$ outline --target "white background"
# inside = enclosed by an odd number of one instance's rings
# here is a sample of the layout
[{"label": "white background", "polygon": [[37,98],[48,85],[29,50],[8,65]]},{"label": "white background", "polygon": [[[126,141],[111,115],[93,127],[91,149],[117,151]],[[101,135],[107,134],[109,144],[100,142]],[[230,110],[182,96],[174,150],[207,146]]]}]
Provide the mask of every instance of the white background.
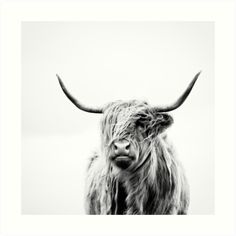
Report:
[{"label": "white background", "polygon": [[197,72],[203,70],[192,92],[182,107],[172,112],[175,122],[169,132],[178,154],[186,170],[190,185],[191,195],[189,214],[214,214],[214,208],[214,96],[214,78],[213,74],[214,60],[214,24],[209,22],[121,22],[74,22],[58,23],[26,22],[22,23],[22,46],[21,50],[22,60],[22,214],[84,214],[84,189],[86,162],[90,156],[99,144],[99,131],[98,126],[101,115],[82,112],[69,102],[62,92],[55,75],[57,73],[61,76],[68,89],[83,103],[93,106],[100,106],[108,102],[120,99],[142,99],[147,100],[154,105],[170,103],[175,101],[185,89]]},{"label": "white background", "polygon": [[[0,122],[0,151],[1,159],[0,186],[1,190],[0,199],[1,211],[0,232],[4,235],[33,235],[37,234],[44,235],[225,235],[235,235],[236,210],[235,205],[235,172],[235,139],[235,122],[236,118],[235,107],[235,44],[236,40],[235,33],[235,2],[230,0],[218,1],[168,1],[163,2],[141,1],[134,4],[130,2],[105,3],[100,1],[75,4],[63,3],[43,3],[34,4],[26,3],[2,4],[0,18],[1,41],[0,100],[1,117]],[[21,215],[21,162],[22,133],[21,112],[21,89],[22,81],[20,77],[22,65],[21,52],[21,21],[48,21],[121,21],[213,21],[215,26],[215,36],[214,99],[215,114],[214,118],[215,126],[214,130],[215,188],[215,215],[163,216],[96,216],[74,215]],[[192,99],[197,87],[190,95]]]}]

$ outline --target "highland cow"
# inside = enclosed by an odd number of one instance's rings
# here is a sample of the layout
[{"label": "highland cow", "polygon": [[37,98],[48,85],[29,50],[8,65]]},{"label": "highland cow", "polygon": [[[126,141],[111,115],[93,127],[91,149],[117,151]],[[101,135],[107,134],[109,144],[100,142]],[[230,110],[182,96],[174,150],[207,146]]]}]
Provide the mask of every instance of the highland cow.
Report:
[{"label": "highland cow", "polygon": [[181,106],[191,91],[200,73],[199,72],[176,102],[168,106],[162,107],[152,107],[146,102],[134,100],[130,101],[119,101],[113,102],[101,108],[91,108],[83,105],[74,98],[65,87],[61,79],[57,76],[62,89],[67,97],[80,109],[92,113],[103,113],[101,124],[101,147],[100,154],[94,154],[88,165],[86,199],[86,209],[88,214],[122,214],[126,215],[131,214],[187,214],[189,203],[189,188],[185,173],[180,162],[176,157],[173,147],[167,138],[166,129],[173,123],[173,119],[171,115],[167,113]]}]

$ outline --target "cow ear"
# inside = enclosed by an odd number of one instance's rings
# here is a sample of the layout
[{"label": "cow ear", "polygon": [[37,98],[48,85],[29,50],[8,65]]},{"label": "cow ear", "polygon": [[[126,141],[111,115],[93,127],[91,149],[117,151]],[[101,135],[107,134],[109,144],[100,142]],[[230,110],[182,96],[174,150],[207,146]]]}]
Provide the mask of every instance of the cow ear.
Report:
[{"label": "cow ear", "polygon": [[162,133],[164,131],[170,126],[171,126],[173,122],[173,117],[166,113],[158,113],[156,114],[155,115],[156,121],[156,125],[158,133]]}]

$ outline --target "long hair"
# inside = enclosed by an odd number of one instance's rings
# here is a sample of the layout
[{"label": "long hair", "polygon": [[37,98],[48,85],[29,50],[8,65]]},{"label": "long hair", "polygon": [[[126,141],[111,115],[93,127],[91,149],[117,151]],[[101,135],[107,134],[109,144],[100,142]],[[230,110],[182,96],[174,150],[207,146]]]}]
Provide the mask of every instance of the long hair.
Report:
[{"label": "long hair", "polygon": [[[119,101],[108,105],[104,113],[101,124],[101,153],[93,156],[89,164],[87,177],[86,204],[87,213],[92,214],[186,214],[189,202],[189,191],[183,168],[177,159],[172,146],[169,142],[164,131],[168,127],[173,123],[172,117],[167,114],[154,114],[147,103],[135,101],[125,102]],[[115,168],[109,160],[111,146],[114,140],[123,138],[129,139],[138,154],[138,162],[128,171],[120,171]],[[146,136],[141,140],[137,138],[137,128],[140,121],[142,124],[142,131]]]}]

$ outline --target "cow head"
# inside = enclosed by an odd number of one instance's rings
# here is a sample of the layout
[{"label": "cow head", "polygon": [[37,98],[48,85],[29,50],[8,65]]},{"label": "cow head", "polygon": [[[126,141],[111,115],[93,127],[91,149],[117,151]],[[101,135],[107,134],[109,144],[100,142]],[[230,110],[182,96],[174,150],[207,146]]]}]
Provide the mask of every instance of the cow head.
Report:
[{"label": "cow head", "polygon": [[121,169],[132,170],[142,163],[150,152],[152,144],[158,135],[161,135],[164,130],[172,124],[173,120],[171,116],[166,113],[159,113],[145,102],[134,100],[130,101],[117,101],[109,104],[104,109],[104,113],[101,124],[102,142],[102,147],[108,160]]},{"label": "cow head", "polygon": [[165,112],[171,111],[181,106],[191,91],[200,73],[200,71],[194,78],[182,95],[178,98],[176,102],[167,106],[151,106],[146,102],[134,100],[128,101],[119,101],[113,102],[101,108],[92,108],[83,105],[74,98],[67,90],[59,76],[57,75],[60,84],[63,91],[72,103],[82,110],[93,113],[103,113],[101,124],[102,142],[102,148],[108,161],[112,163],[112,165],[122,170],[131,171],[135,171],[143,165],[147,159],[154,144],[165,129],[169,127],[173,122],[173,118]]}]

